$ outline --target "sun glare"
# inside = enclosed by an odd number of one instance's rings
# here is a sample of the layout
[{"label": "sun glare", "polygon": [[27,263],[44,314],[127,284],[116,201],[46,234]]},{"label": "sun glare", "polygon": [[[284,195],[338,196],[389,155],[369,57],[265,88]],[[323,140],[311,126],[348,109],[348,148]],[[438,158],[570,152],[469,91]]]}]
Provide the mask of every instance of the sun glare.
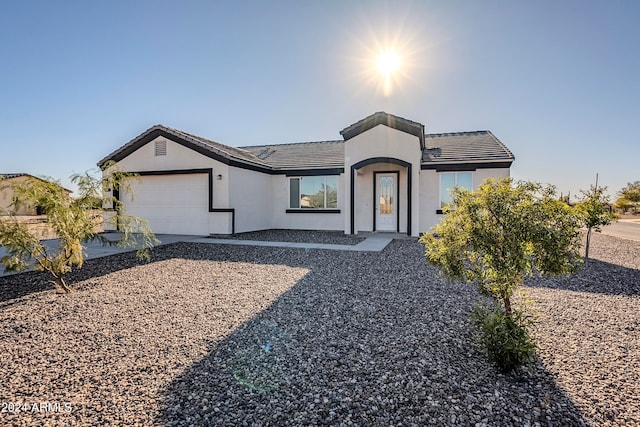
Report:
[{"label": "sun glare", "polygon": [[375,68],[382,78],[382,86],[384,95],[389,97],[392,93],[392,83],[397,80],[397,75],[401,73],[400,67],[401,65],[401,60],[399,55],[396,50],[386,50],[377,54],[375,61]]},{"label": "sun glare", "polygon": [[[348,59],[356,69],[354,81],[359,90],[370,92],[376,96],[392,97],[397,94],[402,96],[406,95],[413,96],[416,87],[423,83],[415,79],[423,66],[425,54],[424,49],[426,45],[422,33],[415,26],[405,27],[403,19],[398,19],[396,28],[364,21],[365,34],[361,34],[354,40],[357,44]],[[412,90],[407,90],[410,85]]]},{"label": "sun glare", "polygon": [[400,64],[400,60],[397,53],[393,51],[386,51],[379,55],[376,61],[376,66],[379,72],[381,72],[385,77],[389,76],[399,69]]}]

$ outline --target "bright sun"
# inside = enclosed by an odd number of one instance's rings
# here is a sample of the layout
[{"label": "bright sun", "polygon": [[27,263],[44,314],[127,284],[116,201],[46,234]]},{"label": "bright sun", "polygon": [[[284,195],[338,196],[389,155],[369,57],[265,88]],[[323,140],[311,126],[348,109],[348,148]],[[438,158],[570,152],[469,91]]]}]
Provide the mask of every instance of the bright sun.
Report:
[{"label": "bright sun", "polygon": [[399,57],[396,52],[392,51],[387,51],[382,53],[377,57],[376,64],[377,69],[381,73],[386,77],[388,77],[392,74],[398,69],[400,65],[400,61]]}]

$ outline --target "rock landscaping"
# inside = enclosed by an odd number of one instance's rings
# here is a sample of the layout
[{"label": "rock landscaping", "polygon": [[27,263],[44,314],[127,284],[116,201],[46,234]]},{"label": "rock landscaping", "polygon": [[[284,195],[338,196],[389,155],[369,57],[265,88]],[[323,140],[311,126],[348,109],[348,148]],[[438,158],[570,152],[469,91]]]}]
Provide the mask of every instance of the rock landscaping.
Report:
[{"label": "rock landscaping", "polygon": [[540,348],[538,361],[530,367],[505,376],[493,368],[475,345],[469,315],[479,295],[473,286],[445,282],[424,260],[423,249],[415,239],[396,240],[380,253],[182,243],[154,248],[151,263],[139,262],[131,252],[88,261],[82,269],[69,275],[75,292],[61,296],[49,287],[47,275],[34,272],[0,278],[0,405],[0,425],[30,426],[35,425],[156,425],[179,426],[239,425],[530,426],[640,426],[640,243],[596,234],[592,244],[592,261],[576,277],[532,280],[525,290],[538,302],[539,322],[535,332]]},{"label": "rock landscaping", "polygon": [[286,242],[309,243],[336,244],[341,245],[355,245],[363,241],[364,237],[358,237],[346,235],[340,231],[333,231],[291,230],[272,229],[268,230],[252,232],[239,233],[232,235],[211,235],[210,237],[218,239],[251,240]]}]

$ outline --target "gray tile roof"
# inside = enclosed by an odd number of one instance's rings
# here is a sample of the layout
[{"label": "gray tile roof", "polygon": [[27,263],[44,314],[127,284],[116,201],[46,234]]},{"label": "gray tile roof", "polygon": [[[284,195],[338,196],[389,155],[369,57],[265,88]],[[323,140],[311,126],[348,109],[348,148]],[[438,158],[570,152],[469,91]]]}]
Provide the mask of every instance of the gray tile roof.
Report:
[{"label": "gray tile roof", "polygon": [[344,167],[344,141],[340,140],[331,141],[309,142],[256,146],[240,147],[255,156],[271,165],[275,170],[286,169],[307,169]]},{"label": "gray tile roof", "polygon": [[11,179],[19,177],[24,177],[24,176],[33,178],[42,181],[52,183],[58,185],[64,190],[69,193],[72,193],[73,191],[69,189],[62,187],[59,183],[54,180],[46,179],[37,177],[32,175],[28,173],[0,173],[0,178],[7,179]]},{"label": "gray tile roof", "polygon": [[5,179],[10,179],[23,176],[30,176],[29,174],[25,173],[0,173],[0,177],[4,178]]},{"label": "gray tile roof", "polygon": [[478,162],[512,162],[515,158],[508,148],[501,142],[489,131],[476,131],[474,132],[463,132],[432,134],[427,134],[425,140],[426,148],[423,152],[422,161],[422,165],[435,164],[471,163]]},{"label": "gray tile roof", "polygon": [[268,167],[270,165],[257,157],[250,152],[241,148],[232,147],[195,135],[173,128],[160,125],[156,125],[167,131],[184,139],[188,140],[205,148],[207,148],[225,157],[241,160],[259,165]]},{"label": "gray tile roof", "polygon": [[[109,160],[119,161],[158,136],[164,136],[208,156],[233,165],[271,173],[286,170],[344,168],[344,141],[340,140],[237,147],[232,147],[173,128],[161,125],[157,125],[150,128],[101,160],[97,165],[102,166]],[[444,133],[423,135],[425,146],[422,157],[422,165],[427,167],[440,165],[472,163],[511,162],[515,159],[513,155],[490,131]],[[393,120],[393,126],[400,128],[411,127],[411,134],[422,124],[379,112],[348,127],[341,132],[346,140],[367,128]]]},{"label": "gray tile roof", "polygon": [[247,163],[259,167],[270,168],[270,165],[261,160],[249,152],[241,149],[229,146],[201,137],[173,128],[162,125],[155,125],[113,152],[98,162],[98,166],[103,166],[107,161],[111,160],[118,161],[127,156],[142,146],[159,136],[163,136],[181,143],[202,152],[220,157],[221,158]]}]

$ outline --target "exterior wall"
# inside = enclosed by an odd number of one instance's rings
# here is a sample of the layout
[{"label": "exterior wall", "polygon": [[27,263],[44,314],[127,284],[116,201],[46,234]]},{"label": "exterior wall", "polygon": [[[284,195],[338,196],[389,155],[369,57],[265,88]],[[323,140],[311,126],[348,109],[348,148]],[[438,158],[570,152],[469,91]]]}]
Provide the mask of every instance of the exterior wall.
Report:
[{"label": "exterior wall", "polygon": [[273,223],[271,215],[272,209],[272,189],[271,182],[272,176],[264,173],[247,170],[235,167],[230,167],[228,177],[223,176],[223,180],[227,179],[231,188],[229,196],[230,202],[229,206],[235,209],[235,218],[236,224],[235,233],[273,228]]},{"label": "exterior wall", "polygon": [[486,179],[491,178],[506,178],[510,176],[510,168],[491,168],[489,169],[479,169],[474,171],[473,180],[474,189],[477,189]]},{"label": "exterior wall", "polygon": [[271,183],[272,213],[273,224],[271,228],[286,229],[319,230],[326,230],[335,231],[344,229],[344,216],[345,206],[348,202],[348,193],[344,193],[344,186],[345,174],[338,175],[338,194],[337,207],[340,213],[321,213],[317,212],[291,213],[285,212],[289,207],[289,177],[282,175],[273,175]]},{"label": "exterior wall", "polygon": [[[439,192],[440,182],[440,174],[434,170],[420,170],[420,192],[419,196],[420,216],[421,221],[417,230],[420,234],[429,231],[430,228],[442,220],[445,214],[437,214],[436,212],[440,207],[440,196]],[[482,182],[488,178],[501,178],[510,176],[510,168],[488,168],[486,169],[478,169],[472,172],[473,186],[474,190],[478,188]]]},{"label": "exterior wall", "polygon": [[[0,215],[11,214],[9,213],[20,216],[32,216],[39,215],[36,206],[21,205],[17,211],[13,205],[14,189],[13,187],[37,180],[39,181],[38,178],[28,175],[21,176],[18,176],[0,181]],[[69,194],[67,194],[70,198],[71,190],[65,190]]]},{"label": "exterior wall", "polygon": [[[118,164],[124,171],[137,171],[178,170],[183,169],[206,168],[214,168],[214,175],[221,174],[226,174],[227,165],[216,161],[197,152],[163,137],[159,137],[148,143],[118,162]],[[167,142],[166,156],[155,156],[155,141],[160,141],[163,140]]]},{"label": "exterior wall", "polygon": [[[412,165],[412,210],[411,214],[412,230],[412,235],[417,236],[420,212],[418,200],[420,183],[419,177],[420,163],[422,154],[419,139],[415,136],[383,125],[379,125],[345,142],[345,174],[344,193],[349,194],[351,186],[351,166],[361,161],[378,157],[399,159]],[[373,225],[371,212],[368,214],[358,207],[360,202],[366,203],[366,199],[369,198],[369,208],[372,209],[371,204],[373,196],[372,177],[367,185],[365,174],[356,175],[355,197],[356,203],[354,234],[358,231],[371,230]],[[403,182],[401,174],[400,201],[404,198],[406,203],[406,190],[407,180],[405,167],[393,164],[392,170],[404,171],[405,176]],[[344,211],[344,228],[346,234],[350,232],[351,210],[350,203],[346,203]],[[400,212],[401,218],[401,232],[407,230],[406,215],[406,206],[405,210]],[[381,170],[386,169],[386,165],[381,169],[377,166],[371,169]],[[364,210],[368,209],[365,205]]]},{"label": "exterior wall", "polygon": [[0,216],[5,212],[11,212],[17,215],[36,215],[36,208],[29,206],[22,206],[17,210],[12,206],[14,193],[12,187],[18,185],[22,184],[33,178],[28,176],[18,176],[18,177],[6,179],[0,182]]},{"label": "exterior wall", "polygon": [[420,222],[417,230],[419,234],[427,231],[442,219],[443,215],[439,214],[436,214],[436,210],[439,209],[439,174],[434,170],[420,170],[420,191],[419,196],[420,218]]}]

